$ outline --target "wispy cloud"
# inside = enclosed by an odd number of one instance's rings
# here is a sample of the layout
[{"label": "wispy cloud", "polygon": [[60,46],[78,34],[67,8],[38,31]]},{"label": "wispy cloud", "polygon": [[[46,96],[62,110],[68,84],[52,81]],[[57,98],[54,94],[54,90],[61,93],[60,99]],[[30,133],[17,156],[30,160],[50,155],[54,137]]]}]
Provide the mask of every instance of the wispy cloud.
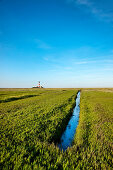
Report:
[{"label": "wispy cloud", "polygon": [[101,19],[103,19],[105,21],[109,22],[113,22],[113,13],[107,13],[102,10],[103,9],[98,9],[94,7],[92,7],[91,10],[92,13],[97,16]]},{"label": "wispy cloud", "polygon": [[93,4],[89,1],[87,0],[76,0],[76,3],[83,5],[90,6]]},{"label": "wispy cloud", "polygon": [[35,39],[35,43],[37,44],[37,48],[44,49],[51,49],[52,47],[46,43],[41,40],[37,39]]},{"label": "wispy cloud", "polygon": [[113,60],[107,59],[108,60],[102,59],[104,60],[96,60],[82,61],[78,61],[73,63],[77,65],[87,64],[100,63],[98,64],[103,63],[101,64],[106,63],[111,63],[112,65],[113,61]]},{"label": "wispy cloud", "polygon": [[63,69],[67,70],[71,70],[73,68],[68,66]]},{"label": "wispy cloud", "polygon": [[46,61],[48,61],[50,59],[47,57],[42,58]]},{"label": "wispy cloud", "polygon": [[107,52],[103,51],[105,52],[100,52],[101,49],[100,48],[83,46],[83,47],[78,48],[69,50],[70,49],[54,53],[46,54],[48,55],[43,56],[43,60],[45,60],[45,62],[53,64],[61,65],[63,66],[68,63],[69,68],[72,64],[72,66],[79,65],[84,65],[84,66],[86,65],[93,64],[97,63],[98,64],[113,63],[113,55],[111,51],[112,51],[112,49]]},{"label": "wispy cloud", "polygon": [[83,64],[87,64],[89,62],[85,61],[78,61],[80,62],[75,62],[75,64],[79,65]]},{"label": "wispy cloud", "polygon": [[98,7],[98,5],[94,2],[96,1],[86,0],[68,0],[68,2],[72,3],[76,3],[75,4],[80,6],[84,6],[94,15],[100,19],[108,22],[113,22],[113,12],[109,11],[111,10],[105,11],[105,9]]}]

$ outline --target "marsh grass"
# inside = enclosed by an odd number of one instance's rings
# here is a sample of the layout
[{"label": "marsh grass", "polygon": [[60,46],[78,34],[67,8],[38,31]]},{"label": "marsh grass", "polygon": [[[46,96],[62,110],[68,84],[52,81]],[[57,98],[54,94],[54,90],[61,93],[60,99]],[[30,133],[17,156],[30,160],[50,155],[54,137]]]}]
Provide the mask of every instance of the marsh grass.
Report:
[{"label": "marsh grass", "polygon": [[[16,90],[12,89],[8,90],[2,90],[0,93],[0,100],[9,99],[15,96],[17,99],[9,102],[0,103],[0,155],[1,153],[0,161],[0,165],[3,170],[12,169],[78,169],[89,169],[96,170],[101,169],[105,170],[113,168],[112,163],[113,154],[112,150],[113,144],[113,94],[109,89],[82,89],[81,93],[80,110],[80,115],[79,122],[73,143],[72,147],[69,148],[64,152],[59,149],[56,144],[65,128],[70,117],[72,113],[73,108],[75,104],[75,100],[78,89],[34,89],[19,89],[15,91]],[[22,98],[18,99],[20,96],[27,96],[31,95],[33,97],[27,97],[23,99]]]}]

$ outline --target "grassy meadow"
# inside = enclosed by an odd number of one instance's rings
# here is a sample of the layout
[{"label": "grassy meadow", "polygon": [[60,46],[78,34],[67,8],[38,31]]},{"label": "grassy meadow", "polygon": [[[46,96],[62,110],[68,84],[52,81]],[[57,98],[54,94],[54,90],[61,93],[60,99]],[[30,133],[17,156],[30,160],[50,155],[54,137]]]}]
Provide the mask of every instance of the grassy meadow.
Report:
[{"label": "grassy meadow", "polygon": [[57,146],[57,143],[60,139],[61,135],[65,129],[72,112],[75,105],[75,101],[77,93],[79,89],[0,89],[0,167],[5,170],[10,169],[25,169],[29,170],[34,169],[79,169],[104,169],[112,169],[113,167],[112,163],[113,155],[112,149],[113,145],[113,89],[81,89],[80,110],[80,114],[79,123],[76,132],[72,147],[68,148],[65,152],[61,151]]}]

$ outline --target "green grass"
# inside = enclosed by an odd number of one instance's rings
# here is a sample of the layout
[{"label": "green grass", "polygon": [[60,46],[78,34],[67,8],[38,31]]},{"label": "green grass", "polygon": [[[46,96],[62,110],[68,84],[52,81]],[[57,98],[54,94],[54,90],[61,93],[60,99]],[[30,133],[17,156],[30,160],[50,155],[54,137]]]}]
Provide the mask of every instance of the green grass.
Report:
[{"label": "green grass", "polygon": [[[53,142],[57,142],[61,135],[72,112],[72,108],[74,107],[75,103],[75,98],[78,90],[32,90],[34,91],[23,91],[25,92],[19,91],[18,92],[10,91],[9,92],[3,91],[1,93],[1,100],[6,102],[0,104],[0,118],[1,122],[0,132],[1,138],[0,142],[1,146],[1,167],[5,169],[15,168],[16,169],[21,168],[25,166],[30,166],[32,169],[35,164],[35,160],[40,166],[45,166],[48,159],[48,167],[51,161],[54,165],[56,161],[52,159],[56,156],[57,160],[56,152],[60,153],[60,150],[58,148],[54,150],[51,148],[55,148],[54,144],[50,144]],[[13,101],[12,98],[19,99]],[[33,97],[28,97],[31,95]],[[49,159],[50,152],[51,155]],[[53,157],[54,153],[56,155]],[[27,97],[22,96],[27,96]]]},{"label": "green grass", "polygon": [[113,154],[112,150],[113,144],[113,93],[108,92],[92,91],[86,91],[88,92],[83,91],[81,95],[81,99],[80,108],[81,109],[80,113],[80,117],[79,126],[78,125],[75,141],[76,144],[79,148],[81,157],[81,161],[80,161],[83,167],[93,169],[108,169],[113,168],[112,163]]},{"label": "green grass", "polygon": [[112,163],[113,153],[112,151],[113,143],[113,89],[82,89],[81,95],[80,108],[80,116],[79,123],[73,143],[72,147],[69,148],[64,152],[59,149],[56,144],[59,140],[61,135],[64,130],[69,119],[72,113],[72,110],[75,105],[75,100],[77,92],[77,89],[10,89],[6,90],[0,90],[0,135],[0,155],[1,153],[0,167],[5,170],[10,169],[96,169],[112,169]]}]

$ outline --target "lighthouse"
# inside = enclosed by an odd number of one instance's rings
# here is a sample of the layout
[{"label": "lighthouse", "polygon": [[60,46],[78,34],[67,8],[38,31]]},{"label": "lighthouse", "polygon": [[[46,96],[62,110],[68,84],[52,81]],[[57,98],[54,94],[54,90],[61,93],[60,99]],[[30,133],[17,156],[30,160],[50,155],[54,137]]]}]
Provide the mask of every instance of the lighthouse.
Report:
[{"label": "lighthouse", "polygon": [[40,80],[38,83],[38,86],[36,87],[41,88],[40,84]]},{"label": "lighthouse", "polygon": [[43,88],[43,85],[42,87],[39,80],[37,86],[31,88]]}]

